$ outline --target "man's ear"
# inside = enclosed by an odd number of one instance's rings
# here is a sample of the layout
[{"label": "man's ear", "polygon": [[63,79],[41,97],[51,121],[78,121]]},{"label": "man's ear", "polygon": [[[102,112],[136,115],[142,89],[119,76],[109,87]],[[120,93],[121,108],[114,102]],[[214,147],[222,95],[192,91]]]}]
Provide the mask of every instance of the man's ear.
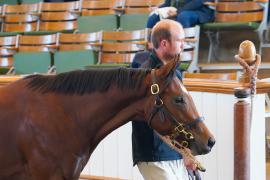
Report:
[{"label": "man's ear", "polygon": [[170,72],[174,72],[175,71],[179,64],[179,55],[176,55],[173,60],[168,63],[160,68],[160,69],[157,70],[157,77],[161,79],[165,79],[169,76]]},{"label": "man's ear", "polygon": [[168,41],[164,39],[160,41],[160,45],[162,46],[166,46],[167,42]]}]

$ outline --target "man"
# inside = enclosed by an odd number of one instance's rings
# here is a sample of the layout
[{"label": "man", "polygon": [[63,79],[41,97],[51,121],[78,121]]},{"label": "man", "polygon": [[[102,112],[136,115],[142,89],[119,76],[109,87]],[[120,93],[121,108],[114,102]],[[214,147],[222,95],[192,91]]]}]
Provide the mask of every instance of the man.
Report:
[{"label": "man", "polygon": [[[210,22],[214,20],[214,10],[211,9],[206,5],[203,3],[214,1],[212,0],[165,0],[165,2],[159,7],[161,11],[157,10],[152,13],[149,17],[147,24],[147,28],[151,28],[159,21],[163,18],[172,18],[172,16],[176,16],[176,21],[180,23],[181,23],[184,28],[192,27],[198,24],[200,24]],[[167,16],[163,16],[165,12],[161,13],[158,12],[162,12],[162,8],[163,9],[167,12]],[[172,7],[170,8],[165,8],[167,7]]]},{"label": "man", "polygon": [[[181,155],[172,149],[162,141],[159,138],[151,128],[144,122],[138,122],[133,121],[132,124],[133,162],[137,165],[141,173],[145,180],[188,180],[188,174],[186,169],[196,170],[196,165],[192,163],[192,161],[188,159],[182,159]],[[184,31],[182,27],[179,23],[172,20],[162,20],[155,25],[152,30],[151,37],[153,48],[149,58],[145,60],[145,62],[139,67],[146,68],[158,68],[163,65],[174,59],[175,56],[183,51],[184,35]],[[181,75],[180,72],[177,72],[177,76],[181,79]],[[134,62],[141,62],[141,59],[135,59]],[[137,63],[133,63],[133,65],[138,65]]]}]

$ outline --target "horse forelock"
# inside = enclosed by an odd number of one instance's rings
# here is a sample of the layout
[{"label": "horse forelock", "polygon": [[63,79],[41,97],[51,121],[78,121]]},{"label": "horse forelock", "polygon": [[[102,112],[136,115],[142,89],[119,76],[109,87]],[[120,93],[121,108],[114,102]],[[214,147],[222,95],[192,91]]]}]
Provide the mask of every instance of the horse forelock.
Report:
[{"label": "horse forelock", "polygon": [[27,86],[32,89],[41,93],[54,92],[65,94],[80,94],[80,95],[97,91],[101,92],[105,92],[109,90],[111,86],[115,86],[123,90],[128,89],[136,90],[140,88],[146,76],[150,71],[150,69],[142,69],[120,68],[103,68],[105,69],[97,68],[99,69],[80,70],[54,75],[44,76],[46,75],[32,75],[25,78],[27,80],[29,80]]}]

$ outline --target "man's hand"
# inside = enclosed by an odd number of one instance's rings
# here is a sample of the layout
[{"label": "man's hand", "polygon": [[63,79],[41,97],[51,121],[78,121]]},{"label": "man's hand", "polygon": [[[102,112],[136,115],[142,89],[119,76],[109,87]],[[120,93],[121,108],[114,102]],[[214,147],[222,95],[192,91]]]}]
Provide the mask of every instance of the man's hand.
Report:
[{"label": "man's hand", "polygon": [[187,156],[183,156],[183,160],[184,164],[185,165],[189,175],[192,180],[201,180],[201,178],[199,172],[197,168],[197,166],[191,158]]},{"label": "man's hand", "polygon": [[173,7],[172,6],[169,10],[168,8],[168,17],[175,17],[177,14],[177,9]]},{"label": "man's hand", "polygon": [[193,160],[188,157],[183,156],[183,160],[184,164],[188,170],[196,171],[195,170],[197,169],[197,165],[195,164]]},{"label": "man's hand", "polygon": [[161,19],[167,19],[168,17],[172,17],[177,15],[177,9],[174,7],[162,7],[164,8],[159,8],[155,10],[157,14],[158,14]]},{"label": "man's hand", "polygon": [[[188,170],[190,170],[195,171],[197,168],[197,166],[192,158],[196,158],[194,156],[190,157],[186,155],[183,155],[183,160],[184,164]],[[189,152],[191,155],[191,153],[190,149],[186,148],[185,147],[185,151]]]}]

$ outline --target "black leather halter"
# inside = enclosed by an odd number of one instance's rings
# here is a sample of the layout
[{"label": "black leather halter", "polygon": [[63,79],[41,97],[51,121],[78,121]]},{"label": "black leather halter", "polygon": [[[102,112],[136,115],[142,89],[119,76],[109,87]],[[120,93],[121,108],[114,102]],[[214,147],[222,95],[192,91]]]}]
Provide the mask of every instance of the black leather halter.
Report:
[{"label": "black leather halter", "polygon": [[203,117],[199,117],[192,122],[190,123],[182,124],[179,122],[177,120],[169,111],[167,107],[165,105],[160,97],[160,93],[161,95],[165,89],[169,84],[170,83],[170,79],[166,80],[165,84],[161,90],[160,89],[158,84],[157,83],[157,79],[155,70],[153,69],[151,72],[152,81],[151,90],[152,96],[153,94],[155,98],[155,102],[148,121],[149,126],[151,127],[151,124],[154,116],[158,113],[159,113],[159,115],[161,122],[164,122],[165,120],[165,116],[169,118],[175,126],[175,129],[180,132],[178,127],[182,127],[190,129],[191,128],[204,120],[204,118]]}]

